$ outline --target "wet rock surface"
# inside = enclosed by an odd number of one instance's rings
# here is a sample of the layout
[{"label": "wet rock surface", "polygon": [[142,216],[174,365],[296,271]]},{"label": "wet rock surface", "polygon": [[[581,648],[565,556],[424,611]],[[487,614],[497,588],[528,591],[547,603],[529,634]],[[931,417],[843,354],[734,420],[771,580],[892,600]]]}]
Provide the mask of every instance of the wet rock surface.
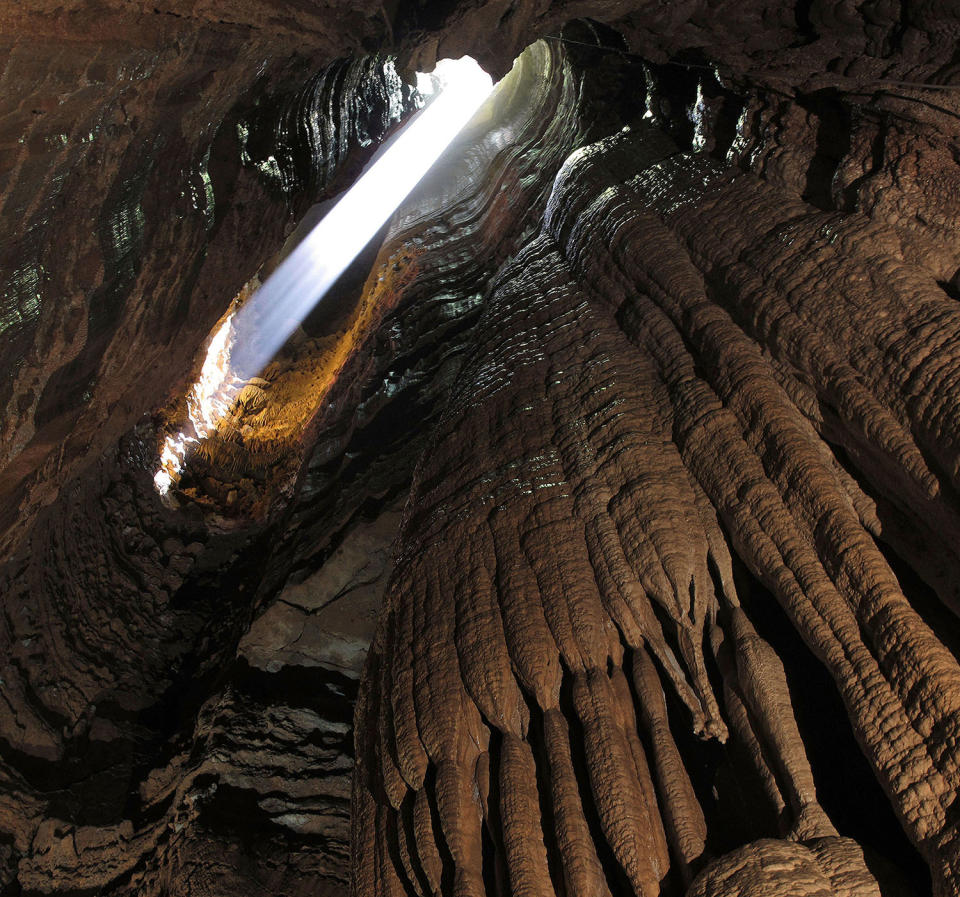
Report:
[{"label": "wet rock surface", "polygon": [[[0,358],[4,412],[0,441],[4,464],[0,492],[4,496],[3,543],[7,552],[19,545],[38,511],[124,434],[175,394],[185,394],[201,344],[232,298],[274,252],[310,204],[342,190],[383,137],[418,103],[387,57],[333,61],[317,72],[304,57],[268,58],[254,81],[244,82],[244,42],[233,47],[233,70],[222,61],[231,54],[230,38],[209,34],[186,47],[167,46],[157,59],[155,49],[108,47],[78,75],[67,60],[26,67],[26,46],[13,49],[6,72],[27,82],[17,92],[36,91],[13,118],[9,133],[23,132],[7,151],[11,162],[0,199],[5,219],[11,222],[0,261],[4,340]],[[248,210],[261,210],[253,227]]]},{"label": "wet rock surface", "polygon": [[[349,806],[354,701],[413,467],[466,350],[485,281],[519,241],[518,230],[541,217],[552,175],[583,129],[576,100],[579,81],[558,51],[542,46],[517,68],[514,98],[463,143],[477,148],[465,161],[458,150],[415,194],[368,260],[369,278],[340,285],[341,316],[294,338],[264,379],[247,385],[245,398],[266,396],[264,407],[241,409],[257,425],[284,415],[291,428],[280,455],[296,486],[291,494],[268,494],[257,453],[249,452],[227,478],[222,439],[207,440],[198,475],[171,507],[159,500],[151,478],[160,431],[150,423],[140,426],[100,461],[96,476],[80,483],[69,505],[41,511],[27,544],[5,567],[5,643],[13,648],[4,669],[4,755],[10,765],[9,830],[16,838],[6,856],[6,883],[29,891],[94,890],[150,894],[189,880],[214,893],[242,880],[249,887],[345,890],[348,886]],[[232,493],[268,499],[252,517]],[[507,167],[505,157],[527,146],[527,161]],[[478,247],[473,233],[489,234]],[[533,110],[554,109],[541,119]]]},{"label": "wet rock surface", "polygon": [[[957,273],[956,14],[949,4],[741,6],[614,4],[480,4],[323,9],[251,4],[101,8],[23,6],[5,11],[4,83],[14,86],[0,185],[7,235],[0,250],[2,567],[0,589],[0,890],[16,893],[488,894],[890,894],[957,893],[958,565]],[[311,316],[196,455],[173,508],[161,503],[151,482],[159,441],[176,419],[204,340],[237,291],[265,275],[304,211],[337,195],[417,100],[395,73],[468,51],[500,74],[538,36],[514,70],[493,110],[459,141],[338,288],[328,314]]]}]

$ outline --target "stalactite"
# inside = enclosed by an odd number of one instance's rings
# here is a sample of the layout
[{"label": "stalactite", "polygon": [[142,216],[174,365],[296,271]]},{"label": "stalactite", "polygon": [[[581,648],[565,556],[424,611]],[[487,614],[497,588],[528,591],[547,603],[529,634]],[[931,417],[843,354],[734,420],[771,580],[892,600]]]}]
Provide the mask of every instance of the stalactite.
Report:
[{"label": "stalactite", "polygon": [[[953,827],[939,808],[954,790],[953,740],[956,662],[906,600],[874,540],[883,532],[858,481],[837,462],[828,439],[839,431],[912,479],[900,492],[930,503],[940,491],[920,443],[894,418],[906,400],[879,379],[872,388],[812,327],[790,336],[791,318],[776,317],[774,291],[753,293],[755,327],[733,311],[747,287],[733,283],[705,230],[691,223],[706,197],[732,189],[713,164],[690,159],[687,170],[657,134],[642,128],[573,155],[556,181],[543,233],[500,271],[479,326],[478,347],[420,464],[405,540],[422,547],[455,536],[461,551],[492,554],[474,518],[493,520],[495,564],[527,575],[467,575],[483,592],[471,607],[505,628],[483,643],[512,666],[477,665],[466,642],[457,646],[467,691],[517,676],[517,685],[549,713],[553,774],[567,778],[559,712],[573,712],[582,739],[590,792],[604,840],[637,894],[658,894],[672,861],[687,881],[705,859],[709,833],[662,703],[660,678],[687,706],[691,731],[723,740],[729,724],[754,760],[758,783],[783,821],[774,835],[803,843],[802,848],[757,841],[756,853],[786,851],[782,887],[842,887],[844,893],[875,893],[872,875],[820,806],[783,668],[773,648],[755,632],[732,584],[731,548],[774,593],[811,649],[832,672],[861,744],[912,838],[931,863],[939,893],[949,893],[954,869]],[[534,657],[524,660],[513,625],[535,633],[541,611],[556,648],[545,640],[536,657],[558,658],[573,699],[567,711],[555,709],[555,671],[542,681]],[[716,893],[759,874],[724,858],[701,870],[689,893]],[[484,720],[514,744],[526,731],[476,694]],[[772,198],[730,216],[754,233]],[[577,826],[571,791],[556,783],[557,814]],[[488,475],[462,485],[444,475],[456,462]],[[723,672],[724,701],[715,700],[703,648]],[[591,888],[589,853],[564,870]],[[635,692],[620,673],[625,648],[633,651]],[[846,329],[843,338],[863,365],[871,355]],[[582,855],[582,841],[564,829],[561,848]],[[638,718],[654,749],[652,764],[638,735]],[[418,606],[422,594],[416,586],[396,598]],[[777,270],[777,253],[766,254],[763,270]]]}]

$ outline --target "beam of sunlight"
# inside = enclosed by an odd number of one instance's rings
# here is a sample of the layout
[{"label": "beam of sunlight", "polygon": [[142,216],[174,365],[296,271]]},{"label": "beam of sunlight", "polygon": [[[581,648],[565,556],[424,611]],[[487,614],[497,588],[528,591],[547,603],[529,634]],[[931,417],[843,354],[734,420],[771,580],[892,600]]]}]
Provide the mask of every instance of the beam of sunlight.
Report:
[{"label": "beam of sunlight", "polygon": [[187,398],[189,425],[182,431],[166,438],[160,454],[160,466],[153,480],[163,496],[179,478],[189,446],[212,434],[247,380],[261,372],[294,331],[419,182],[494,89],[491,78],[469,57],[438,62],[434,74],[417,76],[417,88],[428,98],[428,104],[413,118],[310,233],[303,239],[250,299],[223,321],[211,340],[199,378]]}]

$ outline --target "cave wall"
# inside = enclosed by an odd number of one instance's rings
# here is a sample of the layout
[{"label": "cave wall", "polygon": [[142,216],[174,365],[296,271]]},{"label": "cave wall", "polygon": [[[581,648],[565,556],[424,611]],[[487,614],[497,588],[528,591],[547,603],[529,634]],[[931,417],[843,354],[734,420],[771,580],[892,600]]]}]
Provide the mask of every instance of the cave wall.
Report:
[{"label": "cave wall", "polygon": [[[163,840],[190,788],[176,772],[198,724],[197,742],[206,742],[211,721],[199,714],[249,623],[263,569],[236,561],[262,537],[262,525],[214,533],[196,510],[173,513],[158,502],[150,474],[168,417],[161,407],[194,376],[198,348],[233,296],[274,252],[307,206],[338,193],[417,99],[385,56],[327,62],[343,45],[318,44],[314,61],[296,51],[292,31],[266,21],[271,37],[258,38],[250,23],[187,25],[157,15],[158,27],[114,14],[115,41],[98,50],[87,11],[67,44],[41,29],[12,49],[9,67],[25,93],[10,120],[26,129],[9,154],[17,162],[6,171],[4,265],[11,278],[3,299],[9,324],[3,345],[5,412],[3,623],[3,887],[97,889],[126,875]],[[337,772],[352,704],[335,692],[316,762]],[[321,788],[317,811],[331,814],[348,784]],[[338,881],[332,851],[320,850],[323,873]],[[51,272],[22,291],[29,268]],[[75,842],[75,826],[89,826],[90,840]],[[310,715],[287,724],[317,729]]]},{"label": "cave wall", "polygon": [[198,348],[231,299],[274,252],[308,206],[344,188],[387,131],[416,105],[388,59],[335,62],[360,47],[366,31],[334,40],[318,33],[339,23],[325,18],[306,52],[302,41],[312,33],[306,21],[294,22],[276,8],[263,16],[229,21],[160,9],[141,15],[121,7],[100,12],[82,4],[73,10],[9,10],[4,71],[14,102],[5,111],[2,209],[7,226],[0,263],[4,339],[0,361],[4,413],[2,434],[5,552],[14,548],[40,509],[122,435],[192,381]]},{"label": "cave wall", "polygon": [[[746,90],[699,61],[646,62],[646,121],[571,153],[555,183],[541,231],[492,280],[468,361],[418,467],[358,706],[354,814],[354,893],[481,893],[796,894],[957,893],[955,738],[957,706],[955,374],[957,248],[948,210],[955,205],[955,98],[860,104],[820,86],[784,97],[767,85]],[[793,707],[813,703],[808,676],[816,664],[827,672],[853,735],[825,749],[816,729],[832,725]],[[844,782],[823,772],[832,763],[856,766],[856,753],[868,763]],[[691,734],[724,745],[713,757],[689,743]],[[897,827],[926,861],[928,879]],[[803,645],[784,639],[784,622]]]},{"label": "cave wall", "polygon": [[[550,343],[552,327],[536,316],[583,314],[576,333],[615,345],[616,368],[650,357],[629,385],[632,412],[654,429],[675,475],[692,479],[711,553],[729,558],[746,613],[777,647],[792,689],[818,667],[872,766],[865,780],[927,860],[941,893],[952,893],[952,705],[947,684],[955,673],[955,437],[950,382],[959,247],[955,229],[957,95],[952,80],[957,14],[950,5],[738,4],[736,10],[699,4],[413,6],[322,13],[273,5],[84,6],[5,11],[6,77],[16,103],[4,112],[3,886],[28,891],[342,893],[347,886],[351,712],[373,610],[390,578],[390,605],[418,598],[407,558],[446,577],[447,558],[474,544],[460,520],[448,551],[413,549],[424,539],[424,489],[458,487],[464,448],[441,441],[484,379],[483,354],[540,377],[523,340]],[[413,197],[382,241],[372,276],[346,293],[336,331],[303,334],[287,349],[271,391],[281,405],[282,378],[322,369],[331,381],[308,396],[303,426],[284,448],[284,488],[258,487],[266,501],[255,516],[220,507],[212,526],[209,501],[174,510],[159,505],[150,478],[167,412],[191,381],[203,340],[237,291],[272,255],[309,205],[335,194],[414,101],[384,57],[345,63],[346,53],[396,49],[402,70],[468,51],[499,74],[540,35],[557,36],[567,20],[588,14],[597,24],[569,28],[538,51],[513,104],[461,172],[454,162]],[[842,586],[818,613],[853,607],[865,635],[825,640],[729,498],[734,475],[720,475],[688,417],[695,401],[726,425],[734,471],[750,466],[774,510],[762,519]],[[726,791],[719,809],[702,798],[706,821],[700,853],[673,833],[657,848],[677,889],[711,857],[782,835],[798,809],[780,771],[752,773],[756,795]],[[527,427],[523,415],[495,414],[483,393],[472,467],[506,479],[510,494],[530,458],[514,464],[511,439],[577,441],[579,411],[593,401],[591,373]],[[912,781],[902,780],[854,689],[862,682],[834,657],[843,651],[870,651],[866,693],[887,688],[919,734]],[[702,718],[671,705],[672,735],[688,758],[702,756],[683,738],[717,729],[739,699],[727,684],[698,682]],[[844,831],[839,815],[848,797],[821,798],[838,832],[894,856],[924,888],[923,863],[883,827]],[[210,448],[213,504],[246,478],[259,484],[259,462]],[[557,525],[564,570],[575,581],[597,567]],[[650,873],[606,853],[592,820],[603,875],[632,877],[642,892]],[[621,437],[631,449],[609,463],[609,487],[627,488],[628,470],[651,462],[631,457],[637,432]],[[759,822],[719,839],[714,819],[730,818],[735,793]],[[528,470],[530,482],[583,482],[598,474],[566,458],[556,477]],[[503,511],[506,546],[492,551],[499,561],[532,539]],[[373,781],[385,831],[411,832]],[[543,711],[541,672],[521,677],[520,719],[532,693]],[[822,784],[811,728],[799,731],[808,748],[786,779],[808,763]],[[403,516],[399,567],[390,550],[417,462],[416,493]],[[811,528],[811,515],[829,506],[843,532]],[[543,882],[567,875],[554,845]],[[516,410],[532,386],[519,382],[506,391]],[[531,759],[511,741],[511,776]],[[575,148],[544,218],[555,172]],[[617,663],[642,667],[634,642]],[[645,502],[629,489],[619,514]],[[548,789],[525,793],[528,814]],[[441,880],[451,864],[439,837]],[[696,555],[699,537],[674,537]],[[697,593],[711,595],[710,564]]]},{"label": "cave wall", "polygon": [[[704,155],[683,153],[657,128],[642,124],[570,154],[554,185],[543,231],[497,273],[477,329],[475,347],[419,465],[357,713],[358,761],[354,811],[355,893],[486,893],[500,880],[505,892],[692,893],[878,893],[897,884],[874,870],[822,808],[792,704],[808,701],[804,677],[788,679],[776,652],[749,621],[773,600],[832,679],[857,743],[907,835],[929,864],[935,894],[956,893],[955,753],[958,677],[954,620],[956,507],[952,349],[960,314],[933,274],[907,261],[875,220],[818,211],[782,189]],[[690,778],[698,753],[680,742],[693,734],[725,746],[711,761],[713,790],[698,792]],[[730,842],[729,820],[743,803],[755,827],[749,848]],[[863,796],[851,778],[832,798],[854,806]],[[889,549],[930,587],[893,573]],[[880,832],[862,832],[868,853],[881,851]],[[766,862],[793,867],[789,875],[763,871]],[[728,761],[739,768],[721,785],[720,768]],[[663,694],[683,708],[668,717]]]},{"label": "cave wall", "polygon": [[[694,2],[530,5],[507,3],[347,6],[312,11],[297,4],[85,4],[20,3],[2,13],[6,104],[0,200],[7,225],[1,260],[4,472],[6,552],[23,536],[37,511],[143,415],[186,389],[202,342],[230,299],[272,253],[317,195],[310,164],[329,177],[351,142],[367,143],[398,115],[385,94],[369,96],[355,135],[324,130],[308,109],[312,77],[339,58],[366,51],[396,49],[402,70],[429,69],[437,58],[470,53],[501,76],[523,48],[542,35],[557,37],[563,23],[583,15],[617,29],[613,44],[646,58],[689,86],[712,65],[745,108],[737,149],[743,165],[763,166],[764,176],[806,182],[823,197],[835,194],[843,208],[877,212],[935,260],[943,282],[953,283],[956,234],[950,223],[950,199],[955,189],[950,141],[957,107],[950,89],[959,16],[951,3],[849,4],[822,2],[717,5]],[[278,121],[275,112],[286,102],[299,124]],[[679,107],[666,115],[682,126],[688,110]],[[249,207],[259,208],[257,228],[248,225]],[[253,153],[244,151],[251,125],[254,131]]]},{"label": "cave wall", "polygon": [[[294,490],[255,517],[222,503],[225,447],[219,436],[206,442],[202,502],[180,492],[177,508],[159,500],[152,479],[160,430],[153,420],[136,427],[79,482],[68,504],[42,510],[22,550],[4,568],[6,666],[3,685],[11,713],[4,716],[7,885],[43,892],[93,888],[140,895],[193,884],[215,894],[236,885],[339,894],[347,887],[353,703],[413,466],[465,351],[486,280],[543,214],[552,174],[590,127],[579,112],[579,81],[558,51],[543,45],[519,66],[495,121],[467,134],[404,206],[371,262],[367,281],[341,283],[331,301],[344,312],[335,320],[295,337],[271,366],[260,426],[287,413],[291,393],[301,418],[300,435],[285,446],[285,469],[293,469]],[[250,451],[230,476],[269,492],[257,453]],[[341,109],[363,108],[341,78]],[[303,377],[314,378],[307,393],[290,391]],[[361,70],[380,72],[374,59]]]}]

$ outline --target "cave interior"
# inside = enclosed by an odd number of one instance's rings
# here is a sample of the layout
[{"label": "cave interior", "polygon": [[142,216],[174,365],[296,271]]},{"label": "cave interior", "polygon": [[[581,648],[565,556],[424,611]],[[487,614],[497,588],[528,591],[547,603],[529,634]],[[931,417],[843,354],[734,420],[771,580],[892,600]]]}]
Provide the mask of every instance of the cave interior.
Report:
[{"label": "cave interior", "polygon": [[[0,9],[0,211],[0,895],[308,897],[958,897],[960,885],[960,7],[949,0],[674,0],[414,0],[322,6],[296,0],[27,1]],[[446,65],[469,56],[493,81],[427,173],[338,219],[352,194],[442,102]]]}]

